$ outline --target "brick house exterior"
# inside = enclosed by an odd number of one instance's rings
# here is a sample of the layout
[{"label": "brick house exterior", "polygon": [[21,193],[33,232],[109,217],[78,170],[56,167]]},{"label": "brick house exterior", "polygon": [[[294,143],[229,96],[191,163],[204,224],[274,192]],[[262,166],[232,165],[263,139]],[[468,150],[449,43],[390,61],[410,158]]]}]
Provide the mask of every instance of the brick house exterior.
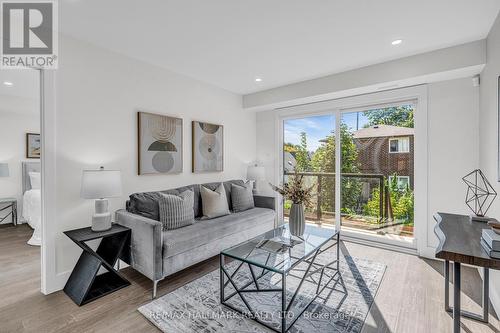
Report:
[{"label": "brick house exterior", "polygon": [[414,128],[401,127],[386,125],[378,125],[367,128],[364,128],[357,131],[353,132],[353,138],[358,150],[358,160],[361,173],[372,174],[382,174],[387,177],[393,176],[396,173],[402,182],[408,181],[410,188],[414,188]]}]

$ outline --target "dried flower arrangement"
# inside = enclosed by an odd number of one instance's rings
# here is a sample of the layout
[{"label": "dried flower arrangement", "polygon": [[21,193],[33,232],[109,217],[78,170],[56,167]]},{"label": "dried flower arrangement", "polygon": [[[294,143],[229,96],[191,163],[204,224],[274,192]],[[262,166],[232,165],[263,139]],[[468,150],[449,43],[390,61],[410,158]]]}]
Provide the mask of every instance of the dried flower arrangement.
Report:
[{"label": "dried flower arrangement", "polygon": [[284,183],[282,187],[274,186],[276,185],[270,184],[271,188],[280,194],[285,198],[292,201],[292,203],[297,204],[301,204],[305,206],[311,206],[312,193],[314,185],[308,188],[305,187],[303,183],[303,175],[299,175],[296,170],[294,175],[290,177],[287,183]]}]

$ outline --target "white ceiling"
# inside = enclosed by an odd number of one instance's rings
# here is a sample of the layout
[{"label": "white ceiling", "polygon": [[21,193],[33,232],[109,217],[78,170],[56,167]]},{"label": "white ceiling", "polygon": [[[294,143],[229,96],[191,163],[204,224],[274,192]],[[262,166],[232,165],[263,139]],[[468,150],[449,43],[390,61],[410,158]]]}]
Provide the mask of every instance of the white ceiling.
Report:
[{"label": "white ceiling", "polygon": [[[105,0],[64,0],[59,2],[60,29],[63,33],[221,87],[233,92],[244,94],[343,71],[410,55],[485,38],[500,8],[499,0],[306,0]],[[403,43],[397,47],[390,44],[394,39],[403,39]],[[255,77],[262,77],[263,82],[255,83]]]}]

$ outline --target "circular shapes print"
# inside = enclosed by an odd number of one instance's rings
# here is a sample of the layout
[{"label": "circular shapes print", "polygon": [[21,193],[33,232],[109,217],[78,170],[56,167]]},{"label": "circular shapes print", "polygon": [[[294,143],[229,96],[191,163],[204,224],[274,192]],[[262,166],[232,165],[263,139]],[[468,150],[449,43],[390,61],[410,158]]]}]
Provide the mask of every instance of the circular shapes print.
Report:
[{"label": "circular shapes print", "polygon": [[174,159],[172,155],[168,152],[162,151],[156,152],[152,159],[152,165],[154,169],[158,172],[163,173],[170,171],[173,168],[174,164]]},{"label": "circular shapes print", "polygon": [[214,135],[204,135],[200,140],[198,147],[201,155],[206,159],[209,160],[216,160],[220,153],[221,149],[219,141],[217,139]]},{"label": "circular shapes print", "polygon": [[215,134],[221,126],[219,125],[212,124],[206,123],[201,123],[200,121],[199,125],[200,127],[205,133],[210,134]]}]

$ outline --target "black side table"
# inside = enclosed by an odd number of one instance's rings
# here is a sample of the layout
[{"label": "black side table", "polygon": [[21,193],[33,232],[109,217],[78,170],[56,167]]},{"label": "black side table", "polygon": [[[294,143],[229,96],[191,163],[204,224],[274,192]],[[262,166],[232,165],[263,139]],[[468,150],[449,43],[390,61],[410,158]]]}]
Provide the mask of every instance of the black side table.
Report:
[{"label": "black side table", "polygon": [[0,212],[6,210],[10,208],[11,210],[8,214],[2,217],[0,217],[0,223],[4,221],[9,215],[12,215],[12,222],[14,226],[17,226],[18,217],[17,216],[17,199],[13,198],[0,198],[0,205],[4,205],[4,206],[0,208]]},{"label": "black side table", "polygon": [[[79,246],[83,251],[64,288],[64,292],[78,305],[82,305],[92,301],[117,290],[125,287],[131,284],[114,268],[117,261],[125,247],[130,241],[131,229],[117,224],[113,224],[111,230],[95,232],[89,227],[67,231],[63,233]],[[99,238],[103,238],[96,251],[92,250],[85,242]],[[104,267],[108,272],[98,275],[97,274],[101,267]]]}]

